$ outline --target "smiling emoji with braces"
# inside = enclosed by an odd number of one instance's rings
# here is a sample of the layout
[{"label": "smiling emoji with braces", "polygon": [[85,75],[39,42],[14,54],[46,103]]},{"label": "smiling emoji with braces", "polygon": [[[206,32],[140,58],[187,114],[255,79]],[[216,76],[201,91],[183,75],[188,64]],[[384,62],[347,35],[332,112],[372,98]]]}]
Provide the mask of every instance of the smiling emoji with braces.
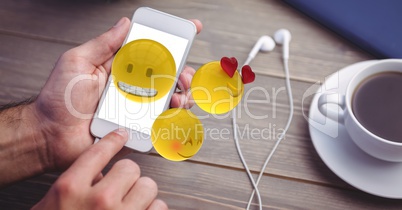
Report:
[{"label": "smiling emoji with braces", "polygon": [[120,49],[113,60],[112,69],[113,82],[118,89],[120,93],[130,100],[141,103],[154,101],[158,100],[167,94],[171,89],[176,78],[176,65],[173,57],[167,48],[161,44],[155,41],[146,39],[140,39],[128,43]]}]

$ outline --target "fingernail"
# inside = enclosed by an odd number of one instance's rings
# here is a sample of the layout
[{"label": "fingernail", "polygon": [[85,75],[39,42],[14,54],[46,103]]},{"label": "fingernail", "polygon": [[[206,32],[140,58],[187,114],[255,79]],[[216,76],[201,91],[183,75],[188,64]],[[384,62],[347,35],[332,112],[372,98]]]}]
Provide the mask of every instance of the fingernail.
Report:
[{"label": "fingernail", "polygon": [[125,18],[121,18],[114,26],[114,27],[118,27],[122,25],[125,21]]},{"label": "fingernail", "polygon": [[120,129],[116,129],[114,132],[119,135],[123,137],[127,137],[128,135],[128,133],[126,129],[124,128],[118,128]]}]

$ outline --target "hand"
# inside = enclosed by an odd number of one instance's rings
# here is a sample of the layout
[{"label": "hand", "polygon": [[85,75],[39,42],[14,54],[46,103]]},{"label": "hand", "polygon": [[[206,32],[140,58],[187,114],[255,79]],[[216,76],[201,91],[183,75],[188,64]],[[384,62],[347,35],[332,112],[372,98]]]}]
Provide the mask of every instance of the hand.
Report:
[{"label": "hand", "polygon": [[91,146],[84,152],[77,159],[68,170],[63,173],[50,189],[46,195],[33,209],[159,209],[167,209],[167,205],[162,200],[155,200],[158,191],[156,183],[152,179],[144,177],[140,177],[140,170],[137,164],[128,159],[124,159],[116,162],[109,172],[103,177],[101,171],[115,154],[121,149],[127,140],[127,132],[124,130],[117,130],[105,136],[100,142]]},{"label": "hand", "polygon": [[[57,62],[51,75],[36,101],[32,104],[35,116],[40,123],[42,134],[45,140],[46,150],[43,156],[48,159],[44,161],[49,165],[43,167],[52,170],[62,170],[66,168],[88,147],[92,144],[94,139],[91,135],[89,129],[91,119],[94,113],[110,72],[113,56],[122,44],[129,29],[130,21],[126,18],[122,18],[117,24],[108,31],[100,36],[82,45],[72,49],[63,54]],[[184,91],[173,95],[171,103],[171,107],[190,107],[187,90],[195,70],[186,66],[179,78],[179,87]],[[69,109],[73,107],[76,112],[81,113],[83,117],[74,116]],[[81,78],[69,91],[68,87],[71,81]],[[201,30],[202,26],[198,20],[194,20],[198,32]],[[71,96],[65,97],[67,92],[71,92]]]}]

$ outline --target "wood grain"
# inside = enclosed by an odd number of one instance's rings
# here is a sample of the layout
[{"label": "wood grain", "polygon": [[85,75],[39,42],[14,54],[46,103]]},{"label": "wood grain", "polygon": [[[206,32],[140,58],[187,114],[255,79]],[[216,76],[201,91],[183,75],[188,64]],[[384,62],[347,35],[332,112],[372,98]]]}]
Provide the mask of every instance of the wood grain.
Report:
[{"label": "wood grain", "polygon": [[[244,172],[239,170],[230,170],[230,176],[227,168],[217,167],[206,164],[202,164],[192,161],[178,162],[171,162],[154,155],[138,154],[134,153],[125,157],[135,161],[140,165],[142,175],[153,178],[158,184],[160,192],[158,196],[166,201],[172,209],[244,209],[252,188]],[[357,190],[345,190],[341,188],[324,186],[311,183],[271,176],[263,176],[260,187],[264,209],[349,209],[354,207],[368,209],[400,209],[401,202],[397,200],[389,200],[362,193]],[[0,194],[2,205],[14,209],[23,209],[33,204],[45,194],[49,184],[58,177],[52,174],[48,174],[24,182],[2,190]],[[19,192],[19,197],[12,198]],[[256,199],[253,204],[255,208]],[[105,171],[109,169],[110,165]]]},{"label": "wood grain", "polygon": [[[327,76],[348,65],[360,61],[374,58],[311,20],[280,1],[270,0],[252,0],[247,2],[239,0],[189,0],[153,1],[147,0],[94,1],[2,0],[0,8],[0,86],[0,104],[16,101],[37,95],[47,79],[58,57],[65,51],[101,34],[113,25],[122,16],[130,17],[135,9],[141,6],[147,6],[186,18],[198,18],[203,22],[204,28],[195,41],[187,63],[196,68],[207,62],[219,59],[223,56],[236,56],[240,62],[245,60],[252,46],[261,35],[272,35],[278,28],[288,28],[292,33],[290,68],[294,98],[295,114],[289,130],[267,168],[260,186],[265,209],[401,209],[402,201],[379,198],[360,191],[352,187],[333,174],[321,160],[313,147],[308,131],[307,117],[314,92]],[[171,209],[244,209],[251,187],[234,146],[230,115],[215,116],[206,114],[195,105],[191,110],[201,118],[207,135],[202,148],[198,154],[188,161],[178,163],[166,161],[153,151],[149,154],[134,153],[127,156],[141,166],[143,175],[149,176],[157,181],[160,191],[159,196],[167,202]],[[245,97],[238,110],[239,131],[245,135],[239,140],[246,159],[255,177],[264,161],[284,127],[289,113],[289,108],[281,59],[281,46],[266,54],[258,54],[251,66],[257,73],[256,83],[247,86]],[[26,209],[39,201],[57,178],[59,174],[45,174],[0,190],[0,209]],[[252,132],[263,132],[263,135],[252,136]],[[217,129],[222,135],[216,134]]]}]

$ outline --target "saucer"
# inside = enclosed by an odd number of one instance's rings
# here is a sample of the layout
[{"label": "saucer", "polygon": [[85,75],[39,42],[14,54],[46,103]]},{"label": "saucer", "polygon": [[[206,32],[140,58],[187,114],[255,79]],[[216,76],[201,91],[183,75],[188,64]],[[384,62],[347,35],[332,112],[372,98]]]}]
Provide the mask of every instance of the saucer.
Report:
[{"label": "saucer", "polygon": [[[320,95],[325,92],[338,93],[345,94],[348,83],[358,71],[368,65],[379,61],[372,60],[357,63],[346,67],[326,78],[325,82],[320,86],[315,95],[311,104],[308,122],[311,138],[314,146],[324,163],[339,177],[351,185],[361,190],[374,195],[387,198],[402,199],[402,163],[389,162],[377,159],[369,155],[359,148],[352,140],[347,133],[344,126],[322,115],[318,108],[317,102]],[[337,107],[327,107],[336,110]]]}]

